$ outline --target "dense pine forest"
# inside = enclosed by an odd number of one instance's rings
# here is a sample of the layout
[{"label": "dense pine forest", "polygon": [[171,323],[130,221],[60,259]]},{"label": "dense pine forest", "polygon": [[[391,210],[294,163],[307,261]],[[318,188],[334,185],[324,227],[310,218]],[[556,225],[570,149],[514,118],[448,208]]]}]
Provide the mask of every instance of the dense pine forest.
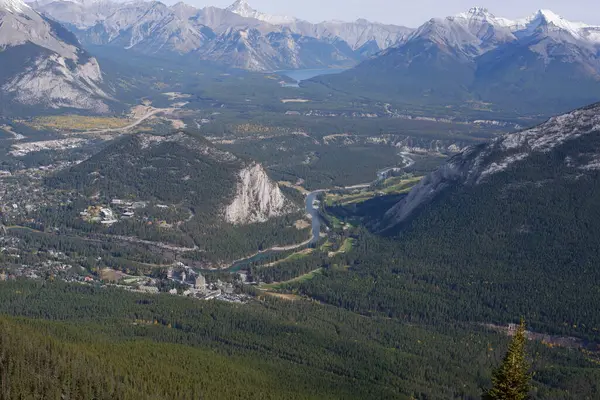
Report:
[{"label": "dense pine forest", "polygon": [[347,255],[341,264],[350,266],[346,270],[328,269],[311,281],[301,283],[300,292],[322,301],[362,313],[383,315],[408,321],[429,323],[458,320],[506,324],[517,315],[525,316],[533,330],[579,337],[600,343],[600,315],[595,311],[600,300],[597,283],[600,279],[600,270],[596,267],[600,249],[600,174],[595,170],[582,175],[579,169],[568,167],[563,160],[567,154],[593,150],[599,145],[596,137],[566,145],[560,152],[532,156],[528,163],[494,176],[488,183],[477,186],[456,187],[423,208],[422,212],[399,228],[397,234],[385,239],[364,230],[357,234],[361,238],[352,253]]},{"label": "dense pine forest", "polygon": [[[160,399],[185,398],[303,398],[336,398],[443,399],[454,398],[477,399],[491,381],[491,372],[506,350],[508,338],[474,324],[446,324],[417,326],[394,319],[364,316],[337,308],[305,301],[289,302],[268,298],[246,305],[232,305],[220,302],[200,302],[167,295],[149,296],[130,293],[115,289],[47,282],[15,281],[0,284],[0,313],[13,316],[0,319],[1,356],[0,369],[9,398],[28,398],[47,392],[46,398],[135,398]],[[600,370],[579,351],[552,349],[538,343],[531,343],[535,371],[535,399],[593,398],[599,391]]]},{"label": "dense pine forest", "polygon": [[[252,0],[237,0],[228,7],[156,1],[82,0],[0,0],[0,400],[600,400],[600,102],[600,26],[594,21],[572,22],[545,9],[518,20],[497,17],[482,6],[423,22],[413,10],[394,14],[395,0],[384,7],[340,0],[335,22],[325,7],[308,7],[301,19],[268,14],[252,8]],[[590,7],[575,1],[568,5],[570,16]],[[365,14],[352,23],[336,20],[353,13]]]}]

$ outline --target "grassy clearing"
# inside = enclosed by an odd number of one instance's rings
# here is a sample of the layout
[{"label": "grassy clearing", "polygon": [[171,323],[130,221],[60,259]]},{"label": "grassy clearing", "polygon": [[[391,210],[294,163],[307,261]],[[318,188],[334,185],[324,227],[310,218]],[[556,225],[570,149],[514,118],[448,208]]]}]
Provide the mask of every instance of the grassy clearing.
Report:
[{"label": "grassy clearing", "polygon": [[316,275],[321,274],[323,268],[319,268],[308,273],[287,281],[261,285],[261,289],[270,290],[274,290],[283,288],[286,285],[294,283],[301,283],[313,279]]},{"label": "grassy clearing", "polygon": [[277,183],[281,186],[282,186],[294,189],[298,191],[304,195],[308,195],[310,192],[306,189],[303,187],[299,185],[297,185],[287,181],[280,181]]},{"label": "grassy clearing", "polygon": [[385,188],[382,191],[387,194],[398,194],[405,193],[409,191],[416,185],[420,182],[423,177],[421,176],[417,176],[408,178],[396,177],[388,178],[384,183]]},{"label": "grassy clearing", "polygon": [[346,194],[327,194],[325,202],[327,206],[332,206],[335,204],[339,204],[343,205],[348,204],[359,202],[367,200],[375,195],[375,193],[370,191],[361,191],[361,192],[350,194],[344,195]]},{"label": "grassy clearing", "polygon": [[331,257],[335,257],[336,255],[345,253],[350,252],[353,248],[355,244],[355,239],[351,238],[346,238],[338,250],[334,252],[329,252],[328,255],[331,259]]},{"label": "grassy clearing", "polygon": [[333,229],[337,231],[338,230],[343,229],[344,225],[344,222],[343,222],[338,218],[332,215],[329,215],[329,221],[333,228]]},{"label": "grassy clearing", "polygon": [[333,247],[333,243],[329,240],[328,240],[320,247],[320,251],[328,251],[332,249]]},{"label": "grassy clearing", "polygon": [[131,277],[119,271],[114,270],[109,268],[105,268],[100,271],[100,279],[104,281],[114,282],[118,282],[122,279],[132,278]]},{"label": "grassy clearing", "polygon": [[352,250],[355,244],[355,239],[351,238],[346,238],[344,242],[338,251],[344,253],[349,252]]},{"label": "grassy clearing", "polygon": [[331,206],[338,205],[343,206],[361,203],[379,195],[383,195],[400,194],[409,192],[415,185],[419,183],[423,176],[409,177],[392,177],[384,181],[383,188],[379,188],[375,190],[365,190],[349,194],[335,193],[328,193],[325,201],[327,206]]},{"label": "grassy clearing", "polygon": [[309,221],[302,219],[295,222],[294,225],[297,230],[303,230],[311,227],[311,223]]},{"label": "grassy clearing", "polygon": [[265,292],[266,295],[270,296],[289,301],[297,301],[303,299],[300,296],[292,294],[288,294],[272,292]]},{"label": "grassy clearing", "polygon": [[62,116],[51,116],[35,118],[29,125],[37,129],[48,129],[74,131],[83,131],[101,129],[117,129],[127,126],[131,121],[125,118],[107,117],[79,116],[80,115],[66,115]]},{"label": "grassy clearing", "polygon": [[271,267],[285,262],[295,261],[306,257],[314,252],[314,248],[308,248],[295,253],[294,253],[283,259],[275,261],[269,264],[264,265],[267,267]]}]

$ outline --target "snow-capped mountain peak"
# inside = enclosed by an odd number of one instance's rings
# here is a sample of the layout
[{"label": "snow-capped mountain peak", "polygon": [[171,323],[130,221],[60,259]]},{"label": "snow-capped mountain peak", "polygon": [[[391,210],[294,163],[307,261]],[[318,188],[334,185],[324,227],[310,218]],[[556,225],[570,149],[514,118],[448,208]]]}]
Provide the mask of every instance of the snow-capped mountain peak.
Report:
[{"label": "snow-capped mountain peak", "polygon": [[3,11],[7,11],[11,13],[22,13],[26,10],[30,9],[30,7],[21,0],[0,0],[0,11],[5,10]]},{"label": "snow-capped mountain peak", "polygon": [[444,51],[451,48],[453,53],[464,55],[468,58],[479,55],[501,43],[509,42],[516,39],[509,28],[513,22],[502,18],[498,18],[483,7],[473,7],[466,12],[444,18],[434,18],[420,27],[409,37],[408,41],[425,39],[441,46]]},{"label": "snow-capped mountain peak", "polygon": [[566,19],[550,10],[545,9],[541,9],[531,16],[522,21],[518,21],[513,29],[521,31],[530,34],[542,28],[546,28],[552,30],[558,30],[567,32],[577,38],[582,38],[583,31],[592,26],[581,22],[573,22]]},{"label": "snow-capped mountain peak", "polygon": [[494,16],[490,13],[488,9],[483,7],[473,7],[466,12],[465,12],[458,14],[457,17],[466,18],[468,19],[473,18],[483,18],[487,19]]},{"label": "snow-capped mountain peak", "polygon": [[226,10],[246,18],[252,18],[272,24],[278,25],[292,23],[296,21],[296,19],[292,17],[271,15],[260,12],[254,9],[250,6],[246,0],[237,0],[231,5]]},{"label": "snow-capped mountain peak", "polygon": [[534,20],[542,20],[550,24],[550,23],[565,30],[576,31],[583,28],[588,27],[588,25],[584,23],[576,22],[571,22],[549,10],[543,9],[536,12],[536,14],[531,18]]},{"label": "snow-capped mountain peak", "polygon": [[252,14],[256,12],[256,10],[252,9],[246,0],[236,0],[232,5],[227,8],[227,10],[242,16],[248,17]]},{"label": "snow-capped mountain peak", "polygon": [[495,26],[504,27],[509,27],[516,24],[514,21],[504,18],[497,17],[493,14],[486,8],[482,7],[473,7],[466,12],[461,13],[455,16],[453,19],[462,19],[467,20],[470,22],[488,23]]}]

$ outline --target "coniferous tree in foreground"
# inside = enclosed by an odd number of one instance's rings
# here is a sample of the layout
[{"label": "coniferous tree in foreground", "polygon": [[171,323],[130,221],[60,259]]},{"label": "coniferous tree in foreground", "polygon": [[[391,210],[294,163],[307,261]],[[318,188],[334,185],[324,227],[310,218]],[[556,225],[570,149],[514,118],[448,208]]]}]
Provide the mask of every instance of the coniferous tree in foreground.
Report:
[{"label": "coniferous tree in foreground", "polygon": [[529,394],[531,375],[529,371],[529,365],[526,359],[525,347],[527,339],[526,336],[525,322],[522,318],[520,324],[509,346],[508,352],[499,368],[494,371],[492,378],[493,387],[483,395],[483,400],[525,400],[530,398]]}]

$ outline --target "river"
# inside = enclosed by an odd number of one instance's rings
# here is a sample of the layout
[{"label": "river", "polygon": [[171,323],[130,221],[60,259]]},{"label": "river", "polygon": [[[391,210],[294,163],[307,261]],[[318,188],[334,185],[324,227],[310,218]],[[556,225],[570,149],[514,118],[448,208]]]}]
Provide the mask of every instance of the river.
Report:
[{"label": "river", "polygon": [[310,244],[316,244],[319,240],[320,237],[321,221],[319,213],[319,207],[315,207],[314,203],[320,193],[324,192],[324,190],[319,190],[309,193],[307,196],[305,205],[307,213],[311,216],[312,230],[312,238]]},{"label": "river", "polygon": [[[315,207],[314,203],[320,193],[326,192],[326,189],[322,189],[311,192],[306,196],[305,207],[307,214],[311,216],[312,232],[311,239],[303,243],[282,247],[276,247],[262,251],[250,257],[236,261],[225,271],[233,272],[237,272],[257,262],[268,259],[271,255],[285,251],[295,250],[307,246],[312,246],[319,242],[321,230],[321,220],[319,212],[319,206]],[[404,163],[403,167],[392,167],[377,171],[377,182],[385,178],[390,171],[405,168],[414,164],[414,161],[410,158],[408,153],[401,153],[402,158]],[[371,184],[364,184],[347,187],[344,189],[351,189],[369,187]]]},{"label": "river", "polygon": [[291,87],[298,87],[299,83],[305,80],[313,78],[317,76],[337,74],[342,72],[346,70],[341,68],[329,68],[327,69],[307,69],[285,70],[277,71],[276,70],[277,74],[286,76],[296,81],[296,84],[291,84],[285,85]]},{"label": "river", "polygon": [[314,202],[319,194],[320,193],[324,192],[324,190],[318,190],[308,194],[305,203],[305,207],[307,214],[311,216],[312,231],[310,240],[299,244],[281,247],[277,247],[262,251],[250,257],[236,261],[225,271],[233,272],[237,272],[259,261],[268,260],[271,255],[279,253],[283,251],[288,251],[298,249],[307,246],[311,246],[317,243],[320,239],[321,221],[319,214],[319,208],[314,206]]}]

